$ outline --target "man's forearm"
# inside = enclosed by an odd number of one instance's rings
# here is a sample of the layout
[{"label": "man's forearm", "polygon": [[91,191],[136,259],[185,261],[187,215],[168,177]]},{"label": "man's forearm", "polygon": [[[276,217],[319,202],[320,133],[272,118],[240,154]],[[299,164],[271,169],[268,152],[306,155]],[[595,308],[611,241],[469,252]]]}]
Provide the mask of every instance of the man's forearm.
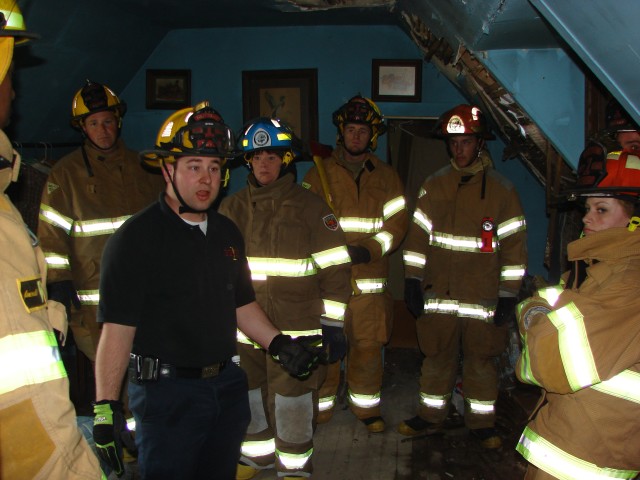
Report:
[{"label": "man's forearm", "polygon": [[267,349],[274,337],[281,332],[271,323],[266,314],[256,301],[236,309],[238,326],[243,333],[266,349]]},{"label": "man's forearm", "polygon": [[97,351],[95,371],[96,379],[96,400],[118,400],[120,396],[121,385],[127,368],[136,328],[112,323],[105,323],[103,327]]}]

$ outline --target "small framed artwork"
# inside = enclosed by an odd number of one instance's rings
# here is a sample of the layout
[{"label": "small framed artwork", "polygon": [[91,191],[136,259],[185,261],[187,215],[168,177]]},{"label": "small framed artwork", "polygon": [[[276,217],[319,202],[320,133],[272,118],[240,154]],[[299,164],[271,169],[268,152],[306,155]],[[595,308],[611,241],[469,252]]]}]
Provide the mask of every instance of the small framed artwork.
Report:
[{"label": "small framed artwork", "polygon": [[187,107],[191,105],[191,70],[146,70],[146,109],[153,109],[175,110]]},{"label": "small framed artwork", "polygon": [[380,59],[372,59],[372,100],[384,102],[421,102],[422,78],[422,60],[402,60]]},{"label": "small framed artwork", "polygon": [[276,117],[287,123],[302,141],[317,140],[318,134],[317,73],[317,69],[299,69],[297,70],[278,70],[242,71],[242,80],[243,116],[244,122],[248,122],[258,117]]}]

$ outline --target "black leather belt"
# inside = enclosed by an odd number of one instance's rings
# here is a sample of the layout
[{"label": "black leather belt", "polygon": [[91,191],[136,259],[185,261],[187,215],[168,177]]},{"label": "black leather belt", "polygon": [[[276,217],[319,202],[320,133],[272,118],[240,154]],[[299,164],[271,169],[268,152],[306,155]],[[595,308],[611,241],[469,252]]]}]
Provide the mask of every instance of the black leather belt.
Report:
[{"label": "black leather belt", "polygon": [[159,359],[151,357],[146,357],[132,353],[130,354],[129,371],[129,379],[134,383],[141,384],[145,382],[156,381],[160,378],[177,378],[198,379],[215,378],[230,363],[230,359],[218,363],[199,368],[189,367],[180,367],[169,364],[160,363]]},{"label": "black leather belt", "polygon": [[160,364],[159,369],[158,376],[166,378],[187,378],[192,379],[203,378],[212,378],[217,376],[227,366],[227,360],[219,363],[200,368],[178,367],[168,364]]}]

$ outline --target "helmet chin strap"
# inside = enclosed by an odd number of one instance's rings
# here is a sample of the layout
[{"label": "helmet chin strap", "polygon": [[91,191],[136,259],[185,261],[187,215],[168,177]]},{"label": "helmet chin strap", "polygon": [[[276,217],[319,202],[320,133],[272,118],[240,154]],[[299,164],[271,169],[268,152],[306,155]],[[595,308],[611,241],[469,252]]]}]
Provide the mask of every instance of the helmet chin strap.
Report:
[{"label": "helmet chin strap", "polygon": [[[171,175],[166,167],[166,163],[162,160],[162,167],[170,179],[170,181],[177,199],[180,204],[178,214],[189,213],[206,213],[208,210],[208,208],[203,210],[194,209],[193,207],[189,206],[187,202],[183,198],[180,193],[175,183],[172,175]],[[177,170],[174,167],[174,176]]]}]

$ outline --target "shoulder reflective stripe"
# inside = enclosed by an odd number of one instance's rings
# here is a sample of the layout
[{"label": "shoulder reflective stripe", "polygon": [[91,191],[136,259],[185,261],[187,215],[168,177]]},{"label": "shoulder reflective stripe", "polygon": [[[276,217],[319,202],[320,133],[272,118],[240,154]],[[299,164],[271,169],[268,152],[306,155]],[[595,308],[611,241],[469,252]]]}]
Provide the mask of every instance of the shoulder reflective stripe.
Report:
[{"label": "shoulder reflective stripe", "polygon": [[321,269],[336,265],[344,264],[350,262],[351,260],[346,246],[340,246],[311,255],[316,264]]},{"label": "shoulder reflective stripe", "polygon": [[521,365],[520,372],[521,381],[534,385],[541,386],[540,384],[534,376],[531,369],[531,364],[527,342],[527,338],[525,334],[522,340],[523,346],[522,352],[520,358]]},{"label": "shoulder reflective stripe", "polygon": [[594,359],[590,348],[582,314],[573,302],[548,314],[549,319],[558,331],[558,338],[560,353],[569,384],[574,392],[587,386],[600,382]]},{"label": "shoulder reflective stripe", "polygon": [[54,253],[49,253],[45,252],[44,254],[46,262],[49,268],[58,269],[63,269],[70,270],[70,265],[69,258],[67,255],[63,255]]},{"label": "shoulder reflective stripe", "polygon": [[451,394],[443,395],[430,395],[420,391],[420,403],[429,408],[441,409],[446,407]]},{"label": "shoulder reflective stripe", "polygon": [[45,331],[32,332],[6,336],[0,340],[0,364],[4,366],[0,370],[0,395],[8,393],[25,386],[35,385],[62,378],[67,376],[53,332]]},{"label": "shoulder reflective stripe", "polygon": [[640,403],[640,373],[629,370],[625,370],[612,378],[591,386],[594,390],[636,403]]},{"label": "shoulder reflective stripe", "polygon": [[469,398],[465,398],[465,403],[469,406],[471,413],[482,414],[491,414],[495,412],[494,407],[495,401],[485,401],[474,399]]},{"label": "shoulder reflective stripe", "polygon": [[348,393],[350,401],[357,407],[366,408],[372,408],[378,406],[380,403],[380,392],[373,394],[357,394],[353,392],[349,389]]},{"label": "shoulder reflective stripe", "polygon": [[[439,232],[435,232],[431,235],[430,244],[442,248],[458,251],[463,251],[481,253],[480,248],[482,245],[482,239],[475,237],[456,236]],[[495,238],[492,241],[492,245],[494,252],[498,249],[498,244]]]},{"label": "shoulder reflective stripe", "polygon": [[391,200],[384,205],[383,210],[383,216],[384,220],[387,220],[396,213],[402,210],[406,207],[406,202],[404,196],[400,196]]},{"label": "shoulder reflective stripe", "polygon": [[524,265],[508,265],[502,267],[500,277],[501,280],[519,280],[523,278],[525,274],[525,270],[526,270]]},{"label": "shoulder reflective stripe", "polygon": [[640,471],[622,470],[598,466],[565,452],[540,436],[528,427],[526,427],[515,449],[528,461],[549,474],[561,480],[582,480],[587,479],[591,480],[610,479],[633,479]]},{"label": "shoulder reflective stripe", "polygon": [[98,305],[100,296],[99,295],[99,289],[93,290],[78,290],[78,297],[82,305]]},{"label": "shoulder reflective stripe", "polygon": [[275,440],[276,439],[272,438],[267,440],[251,441],[243,441],[241,448],[241,454],[247,457],[252,458],[259,457],[272,454],[275,452]]},{"label": "shoulder reflective stripe", "polygon": [[70,218],[63,215],[54,209],[42,203],[40,206],[39,218],[45,222],[50,224],[63,230],[68,234],[70,234],[73,223],[73,219]]},{"label": "shoulder reflective stripe", "polygon": [[109,219],[101,219],[78,221],[74,222],[72,236],[79,237],[86,237],[104,235],[113,234],[131,215],[130,215]]},{"label": "shoulder reflective stripe", "polygon": [[379,232],[372,238],[375,240],[381,245],[382,255],[385,255],[391,248],[393,240],[393,235],[387,232]]},{"label": "shoulder reflective stripe", "polygon": [[269,258],[257,257],[247,257],[252,275],[252,279],[257,280],[265,280],[268,276],[291,277],[301,277],[313,275],[317,273],[316,269],[311,258],[297,259]]},{"label": "shoulder reflective stripe", "polygon": [[562,286],[556,286],[554,287],[548,287],[541,289],[537,292],[537,295],[546,300],[552,308],[556,303],[559,297],[563,290]]},{"label": "shoulder reflective stripe", "polygon": [[409,266],[422,267],[426,266],[426,255],[416,252],[404,250],[403,253],[403,260],[405,265]]},{"label": "shoulder reflective stripe", "polygon": [[340,302],[334,301],[327,299],[323,299],[324,306],[325,310],[325,316],[328,318],[341,321],[345,321],[344,320],[347,304]]},{"label": "shoulder reflective stripe", "polygon": [[378,293],[382,293],[386,290],[387,280],[386,278],[382,278],[378,279],[356,279],[356,284],[361,293],[365,294]]},{"label": "shoulder reflective stripe", "polygon": [[340,225],[344,232],[354,233],[375,233],[381,231],[383,224],[383,218],[366,218],[344,217],[339,219]]},{"label": "shoulder reflective stripe", "polygon": [[429,235],[432,233],[433,226],[431,221],[427,215],[419,208],[416,208],[413,217],[413,221],[422,229]]},{"label": "shoulder reflective stripe", "polygon": [[276,455],[285,468],[289,470],[294,470],[303,468],[308,461],[311,457],[313,453],[313,447],[306,452],[298,454],[284,452],[276,448]]},{"label": "shoulder reflective stripe", "polygon": [[336,402],[336,395],[331,395],[333,396],[323,397],[319,398],[318,403],[318,409],[320,412],[329,410],[331,409],[335,406]]},{"label": "shoulder reflective stripe", "polygon": [[495,307],[486,307],[479,304],[462,303],[456,300],[444,299],[428,299],[425,303],[425,309],[427,313],[441,313],[455,315],[459,317],[466,317],[479,319],[488,322],[492,321],[495,311]]},{"label": "shoulder reflective stripe", "polygon": [[500,241],[511,235],[520,231],[526,230],[526,222],[524,216],[518,216],[501,223],[497,229],[497,235]]}]

